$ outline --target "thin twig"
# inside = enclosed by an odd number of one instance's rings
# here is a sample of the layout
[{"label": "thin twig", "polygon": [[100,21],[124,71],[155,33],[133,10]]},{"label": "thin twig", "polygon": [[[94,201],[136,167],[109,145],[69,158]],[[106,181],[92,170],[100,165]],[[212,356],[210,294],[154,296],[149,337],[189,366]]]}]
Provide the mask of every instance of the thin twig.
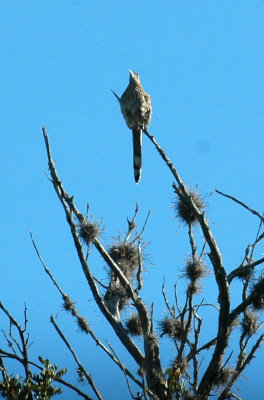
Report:
[{"label": "thin twig", "polygon": [[245,208],[253,214],[259,217],[262,222],[264,222],[264,218],[260,213],[246,205],[246,204],[234,197],[230,195],[224,193],[216,189],[215,190],[216,192],[221,195],[230,199],[239,204],[243,207]]},{"label": "thin twig", "polygon": [[[34,247],[43,266],[46,272],[60,293],[65,304],[66,301],[66,305],[70,303],[70,308],[65,307],[67,308],[65,309],[70,309],[72,315],[76,318],[78,322],[82,322],[82,318],[79,314],[75,306],[73,301],[70,298],[61,288],[46,265],[41,256],[34,240],[33,241]],[[126,372],[127,375],[136,383],[141,387],[142,387],[142,383],[123,365],[122,364],[122,368],[118,361],[109,351],[103,343],[99,340],[87,323],[86,325],[82,325],[85,332],[90,335],[98,347],[99,346],[121,369],[125,368]],[[32,238],[33,240],[33,235]]]},{"label": "thin twig", "polygon": [[135,396],[134,396],[132,391],[131,388],[126,372],[125,368],[123,368],[123,365],[109,341],[107,341],[107,343],[111,350],[114,355],[119,362],[119,364],[121,367],[123,371],[127,384],[129,392],[133,399],[135,399]]},{"label": "thin twig", "polygon": [[189,230],[188,228],[188,232],[191,248],[192,252],[192,256],[193,260],[194,261],[196,257],[196,252],[197,248],[195,242],[193,234],[193,230],[192,225],[190,222],[188,225]]},{"label": "thin twig", "polygon": [[107,290],[109,286],[110,285],[107,285],[103,284],[100,280],[93,275],[93,279],[102,287]]},{"label": "thin twig", "polygon": [[[86,258],[78,233],[78,226],[75,224],[72,213],[80,223],[86,223],[85,218],[78,210],[73,201],[73,197],[70,197],[66,192],[58,176],[51,153],[48,136],[45,127],[43,127],[43,134],[45,142],[48,159],[48,163],[53,185],[56,193],[61,203],[66,215],[66,219],[69,225],[75,246],[81,265],[89,286],[92,292],[94,298],[101,312],[108,321],[121,341],[128,351],[140,366],[144,363],[144,356],[134,342],[132,341],[127,332],[121,323],[109,310],[106,304],[103,300],[100,294],[88,264]],[[130,284],[116,263],[115,263],[101,244],[98,239],[94,239],[93,244],[112,270],[114,270],[128,294],[132,298],[135,303],[135,306],[140,308],[142,316],[144,313],[144,321],[145,325],[149,325],[147,311],[141,300],[136,295],[133,291]]]},{"label": "thin twig", "polygon": [[[195,317],[193,321],[194,329],[194,337],[195,339],[194,344],[191,348],[191,350],[189,356],[187,356],[187,359],[193,359],[193,380],[194,378],[193,385],[194,389],[196,390],[198,386],[199,370],[199,366],[198,362],[197,355],[195,352],[197,349],[199,342],[201,329],[203,321],[202,319],[195,310],[193,310],[194,316]],[[196,328],[196,321],[198,321],[198,325]],[[192,357],[191,354],[194,349],[194,353]]]},{"label": "thin twig", "polygon": [[138,213],[139,209],[138,203],[136,201],[136,208],[134,214],[134,215],[131,221],[130,222],[128,218],[127,217],[128,227],[128,231],[125,239],[124,242],[127,242],[129,239],[133,230],[136,228],[136,217]]},{"label": "thin twig", "polygon": [[32,232],[30,230],[30,235],[33,246],[40,261],[45,271],[48,275],[62,296],[63,294],[63,292],[58,283],[53,276],[50,271],[47,267],[41,255],[40,254],[35,242]]},{"label": "thin twig", "polygon": [[241,398],[235,394],[234,393],[230,393],[230,397],[231,395],[234,399],[238,400],[242,400],[242,398]]},{"label": "thin twig", "polygon": [[193,308],[197,308],[197,309],[201,307],[208,306],[215,308],[218,311],[220,311],[220,307],[212,303],[202,303],[204,302],[197,304],[193,305]]},{"label": "thin twig", "polygon": [[177,290],[177,281],[174,285],[174,294],[176,307],[179,315],[181,314],[181,308],[179,304]]},{"label": "thin twig", "polygon": [[98,400],[103,400],[103,399],[99,391],[95,385],[91,376],[86,370],[81,363],[78,358],[75,352],[71,346],[69,342],[63,333],[58,326],[53,316],[51,314],[50,320],[59,335],[71,353],[80,370],[82,373],[86,378],[89,384],[93,390]]},{"label": "thin twig", "polygon": [[259,226],[257,232],[255,241],[251,247],[251,252],[250,259],[254,258],[253,257],[254,251],[256,246],[259,242],[259,241],[263,239],[264,235],[259,233],[261,232],[260,231],[263,225],[263,221],[260,221]]},{"label": "thin twig", "polygon": [[143,285],[142,272],[143,268],[142,261],[142,253],[140,241],[139,241],[137,249],[138,251],[138,267],[136,276],[137,282],[137,289],[136,287],[135,291],[137,295],[140,290],[141,290]]},{"label": "thin twig", "polygon": [[151,141],[154,145],[161,156],[170,170],[181,189],[184,189],[185,192],[185,188],[181,179],[174,166],[172,162],[168,157],[165,152],[161,147],[156,140],[154,136],[153,136],[145,129],[142,130]]},{"label": "thin twig", "polygon": [[172,318],[175,318],[175,312],[173,312],[172,308],[171,308],[167,299],[166,293],[165,290],[165,278],[164,278],[162,286],[162,292],[164,300],[164,301],[169,312]]},{"label": "thin twig", "polygon": [[143,226],[141,232],[137,235],[135,237],[131,242],[132,244],[136,241],[140,239],[141,239],[142,236],[146,228],[147,222],[150,216],[151,212],[151,210],[149,210]]},{"label": "thin twig", "polygon": [[227,359],[224,364],[223,363],[222,369],[224,369],[226,365],[227,365],[230,360],[232,356],[234,351],[232,350],[229,355]]},{"label": "thin twig", "polygon": [[229,393],[231,388],[234,384],[235,382],[241,374],[241,373],[252,360],[254,357],[257,350],[260,346],[264,339],[264,334],[262,334],[258,339],[255,344],[252,348],[249,354],[243,362],[239,363],[238,364],[232,376],[224,390],[222,392],[218,399],[218,400],[222,400],[226,399],[227,394]]},{"label": "thin twig", "polygon": [[234,278],[239,276],[247,271],[253,270],[254,268],[255,267],[263,263],[264,263],[264,257],[260,259],[247,265],[242,265],[230,272],[227,278],[228,278],[228,282],[231,283]]},{"label": "thin twig", "polygon": [[[27,341],[24,336],[25,330],[21,328],[20,324],[15,319],[4,306],[0,300],[0,307],[9,319],[10,323],[10,330],[9,335],[17,346],[22,356],[22,363],[25,370],[25,374],[27,382],[31,377],[31,372],[29,366],[28,354],[27,347]],[[12,333],[12,326],[15,326],[18,332],[22,346],[23,347],[21,347],[13,336]],[[30,391],[29,399],[33,399],[32,394]]]}]

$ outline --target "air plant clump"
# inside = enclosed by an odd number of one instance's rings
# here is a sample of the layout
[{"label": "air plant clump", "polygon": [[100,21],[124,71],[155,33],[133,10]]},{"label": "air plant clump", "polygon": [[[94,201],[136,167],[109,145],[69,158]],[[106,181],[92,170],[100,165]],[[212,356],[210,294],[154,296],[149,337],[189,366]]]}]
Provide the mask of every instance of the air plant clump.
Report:
[{"label": "air plant clump", "polygon": [[246,311],[248,312],[245,312],[241,323],[242,333],[245,336],[252,336],[257,331],[258,327],[258,317],[255,313]]},{"label": "air plant clump", "polygon": [[98,223],[83,221],[85,222],[80,223],[79,228],[79,235],[84,242],[88,245],[91,243],[99,236],[100,232],[100,228],[98,224]]},{"label": "air plant clump", "polygon": [[250,291],[250,294],[252,297],[251,305],[254,310],[260,311],[264,309],[264,280],[262,276],[261,278],[259,278],[258,282],[253,284]]},{"label": "air plant clump", "polygon": [[133,244],[125,241],[126,242],[122,242],[119,244],[114,244],[109,250],[109,254],[111,257],[118,265],[124,274],[127,278],[130,278],[134,271],[138,268],[139,260],[139,256],[137,247]]},{"label": "air plant clump", "polygon": [[179,218],[181,222],[185,222],[187,225],[197,223],[198,221],[197,211],[193,208],[192,201],[200,213],[206,207],[204,202],[198,193],[192,190],[188,191],[189,196],[184,195],[181,189],[174,187],[175,191],[178,196],[174,204],[175,209],[177,218]]},{"label": "air plant clump", "polygon": [[89,325],[85,317],[78,317],[77,319],[77,323],[81,331],[83,331],[87,333],[91,332],[90,331]]},{"label": "air plant clump", "polygon": [[107,300],[111,299],[116,296],[117,296],[120,298],[128,297],[127,296],[126,289],[121,285],[119,281],[113,279],[105,295],[105,299]]},{"label": "air plant clump", "polygon": [[221,368],[218,373],[215,384],[219,387],[226,385],[228,383],[234,372],[234,370],[230,366],[226,368]]},{"label": "air plant clump", "polygon": [[64,297],[63,295],[64,304],[63,302],[63,307],[66,311],[70,311],[72,313],[76,312],[75,311],[75,302],[72,301],[69,296],[65,295]]},{"label": "air plant clump", "polygon": [[143,331],[140,319],[138,314],[135,313],[131,315],[131,316],[126,322],[126,327],[129,333],[134,336],[141,336],[143,333]]},{"label": "air plant clump", "polygon": [[118,310],[120,311],[124,308],[127,303],[128,299],[128,296],[125,288],[121,285],[119,281],[114,279],[113,276],[115,275],[112,275],[112,280],[108,289],[105,294],[104,299],[110,307],[113,311],[118,304]]},{"label": "air plant clump", "polygon": [[119,311],[123,310],[126,305],[129,298],[126,292],[125,287],[124,289],[121,285],[120,287],[116,289],[116,295],[119,296],[119,300],[118,307]]},{"label": "air plant clump", "polygon": [[[127,241],[121,242],[119,239],[118,242],[114,243],[108,250],[109,255],[118,266],[125,276],[130,283],[132,284],[135,276],[135,272],[139,265],[140,260],[139,255],[138,247],[132,243]],[[108,303],[115,304],[115,310],[118,303],[118,310],[121,311],[126,305],[129,298],[126,288],[123,285],[117,273],[111,269],[108,272],[110,281],[108,290],[105,295],[105,299]]]},{"label": "air plant clump", "polygon": [[180,320],[173,317],[164,317],[164,319],[160,321],[159,320],[158,326],[161,333],[160,336],[166,335],[171,338],[173,338],[177,340],[181,340],[183,337],[184,333],[184,329]]},{"label": "air plant clump", "polygon": [[235,317],[232,321],[230,325],[230,328],[233,329],[241,325],[238,317],[239,316]]},{"label": "air plant clump", "polygon": [[201,258],[194,257],[194,258],[191,257],[187,259],[185,268],[184,272],[184,276],[191,281],[191,283],[197,282],[197,281],[205,276],[207,271],[206,272],[206,267]]},{"label": "air plant clump", "polygon": [[190,282],[188,286],[188,289],[190,293],[194,295],[200,293],[202,288],[197,281],[193,281],[195,282]]},{"label": "air plant clump", "polygon": [[237,272],[236,277],[239,279],[241,279],[249,281],[253,275],[253,268],[250,266],[246,266],[248,265],[244,266],[240,269],[239,268],[239,272]]}]

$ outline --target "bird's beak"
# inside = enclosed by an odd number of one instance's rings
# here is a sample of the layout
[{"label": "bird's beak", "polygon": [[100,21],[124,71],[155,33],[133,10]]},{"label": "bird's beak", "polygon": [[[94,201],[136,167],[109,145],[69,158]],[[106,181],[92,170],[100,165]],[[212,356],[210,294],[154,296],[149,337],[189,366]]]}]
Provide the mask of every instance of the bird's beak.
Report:
[{"label": "bird's beak", "polygon": [[134,74],[133,71],[129,70],[130,77],[131,75],[133,78]]}]

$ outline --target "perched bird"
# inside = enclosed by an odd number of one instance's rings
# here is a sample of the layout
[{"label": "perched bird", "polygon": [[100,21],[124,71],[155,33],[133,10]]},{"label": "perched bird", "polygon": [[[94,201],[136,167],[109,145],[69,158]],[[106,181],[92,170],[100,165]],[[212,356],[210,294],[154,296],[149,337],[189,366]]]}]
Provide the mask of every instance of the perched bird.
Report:
[{"label": "perched bird", "polygon": [[134,175],[136,183],[138,183],[141,177],[142,161],[142,129],[147,129],[149,124],[150,124],[152,111],[151,101],[151,97],[144,91],[138,74],[129,70],[130,78],[129,83],[121,98],[112,90],[113,93],[120,103],[121,111],[128,127],[132,130],[133,140],[133,153]]}]

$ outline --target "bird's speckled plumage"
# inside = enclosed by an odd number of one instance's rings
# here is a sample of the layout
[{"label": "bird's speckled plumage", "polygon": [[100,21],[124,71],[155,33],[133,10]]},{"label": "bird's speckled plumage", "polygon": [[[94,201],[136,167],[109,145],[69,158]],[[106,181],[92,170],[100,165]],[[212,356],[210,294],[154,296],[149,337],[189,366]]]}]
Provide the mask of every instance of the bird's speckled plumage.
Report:
[{"label": "bird's speckled plumage", "polygon": [[128,127],[132,130],[133,136],[133,151],[134,173],[136,183],[138,183],[141,177],[142,161],[142,129],[147,129],[150,123],[152,111],[151,101],[151,97],[144,91],[138,74],[129,70],[130,78],[128,86],[120,98],[113,92],[119,101],[122,113]]}]

